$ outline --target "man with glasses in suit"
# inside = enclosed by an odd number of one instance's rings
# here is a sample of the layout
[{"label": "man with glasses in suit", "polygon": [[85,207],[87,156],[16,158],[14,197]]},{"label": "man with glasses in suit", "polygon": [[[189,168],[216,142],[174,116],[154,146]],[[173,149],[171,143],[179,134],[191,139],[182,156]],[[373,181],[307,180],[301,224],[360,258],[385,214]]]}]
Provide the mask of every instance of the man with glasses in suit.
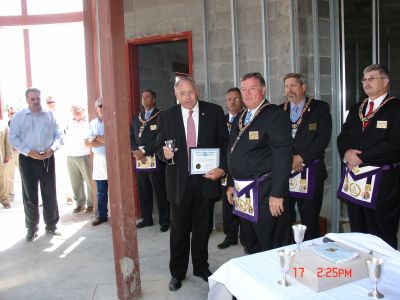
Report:
[{"label": "man with glasses in suit", "polygon": [[[339,153],[345,165],[346,171],[342,177],[342,182],[338,192],[341,199],[347,200],[347,204],[351,231],[373,234],[381,238],[395,249],[397,248],[397,232],[399,227],[400,211],[400,172],[399,167],[400,155],[400,99],[389,94],[390,75],[387,69],[379,64],[373,64],[364,68],[362,82],[367,98],[351,107],[341,132],[337,140]],[[365,169],[367,176],[362,176]]]}]

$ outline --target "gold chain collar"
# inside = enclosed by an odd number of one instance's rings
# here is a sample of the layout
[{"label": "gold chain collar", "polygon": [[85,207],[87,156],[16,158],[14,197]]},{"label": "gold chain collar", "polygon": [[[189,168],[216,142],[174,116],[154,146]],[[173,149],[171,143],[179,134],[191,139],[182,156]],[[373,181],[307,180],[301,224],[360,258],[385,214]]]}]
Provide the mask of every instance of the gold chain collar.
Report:
[{"label": "gold chain collar", "polygon": [[256,112],[251,120],[244,126],[243,123],[244,118],[248,111],[248,109],[244,110],[240,116],[239,121],[239,133],[235,140],[235,141],[230,150],[231,152],[231,154],[239,141],[245,130],[252,124],[256,117],[262,110],[264,108],[270,104],[268,101],[269,100],[264,100],[264,104],[262,104]]},{"label": "gold chain collar", "polygon": [[158,116],[161,112],[162,111],[159,111],[156,113],[148,119],[147,120],[143,120],[141,117],[141,114],[139,114],[139,118],[138,116],[140,122],[144,128],[147,125],[145,124],[149,122]]},{"label": "gold chain collar", "polygon": [[[313,99],[306,97],[306,102],[304,106],[300,116],[295,123],[292,122],[292,129],[297,129],[300,125],[302,121],[303,114],[307,111]],[[283,108],[286,112],[288,110],[288,106],[290,102],[291,101],[286,101]]]},{"label": "gold chain collar", "polygon": [[358,117],[359,115],[360,120],[363,124],[367,122],[369,122],[370,119],[373,118],[376,113],[379,109],[389,101],[393,99],[395,99],[395,97],[391,97],[384,99],[377,109],[367,116],[364,116],[363,111],[365,106],[368,102],[368,100],[369,98],[364,99],[359,108]]}]

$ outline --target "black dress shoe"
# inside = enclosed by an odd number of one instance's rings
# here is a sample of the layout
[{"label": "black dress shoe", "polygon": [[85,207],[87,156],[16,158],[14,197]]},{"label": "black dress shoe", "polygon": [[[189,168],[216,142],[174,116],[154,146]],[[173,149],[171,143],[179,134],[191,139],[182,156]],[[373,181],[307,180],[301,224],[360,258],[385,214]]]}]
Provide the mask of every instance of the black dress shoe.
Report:
[{"label": "black dress shoe", "polygon": [[136,225],[138,229],[139,228],[143,228],[149,226],[153,226],[153,222],[148,222],[142,221]]},{"label": "black dress shoe", "polygon": [[193,270],[193,275],[201,278],[206,282],[208,282],[208,277],[212,275],[211,271],[208,269],[204,269],[206,270],[194,271]]},{"label": "black dress shoe", "polygon": [[26,239],[28,242],[32,241],[38,236],[37,233],[37,229],[28,229],[26,237]]},{"label": "black dress shoe", "polygon": [[225,249],[232,245],[236,245],[238,244],[237,237],[236,240],[225,238],[223,242],[217,245],[218,248],[221,249]]},{"label": "black dress shoe", "polygon": [[182,285],[181,280],[175,277],[172,277],[169,283],[169,290],[171,291],[175,291],[181,288]]},{"label": "black dress shoe", "polygon": [[103,219],[101,218],[97,218],[93,221],[92,222],[92,226],[96,226],[101,224],[102,223],[107,222],[108,220],[107,218]]},{"label": "black dress shoe", "polygon": [[170,226],[171,225],[161,225],[160,227],[160,231],[163,232],[165,232],[169,230]]}]

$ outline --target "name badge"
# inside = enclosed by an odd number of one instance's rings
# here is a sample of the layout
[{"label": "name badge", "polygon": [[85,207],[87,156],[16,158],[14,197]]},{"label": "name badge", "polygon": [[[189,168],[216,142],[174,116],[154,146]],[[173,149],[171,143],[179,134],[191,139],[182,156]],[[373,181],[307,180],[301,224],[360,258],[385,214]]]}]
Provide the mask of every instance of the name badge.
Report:
[{"label": "name badge", "polygon": [[157,129],[157,125],[151,125],[150,128],[150,130],[156,130]]},{"label": "name badge", "polygon": [[377,123],[376,128],[383,129],[387,129],[387,121],[379,121],[378,119]]},{"label": "name badge", "polygon": [[317,123],[310,123],[309,125],[309,129],[310,131],[314,131],[317,130]]},{"label": "name badge", "polygon": [[250,131],[249,134],[249,140],[258,140],[259,138],[259,132],[257,131]]}]

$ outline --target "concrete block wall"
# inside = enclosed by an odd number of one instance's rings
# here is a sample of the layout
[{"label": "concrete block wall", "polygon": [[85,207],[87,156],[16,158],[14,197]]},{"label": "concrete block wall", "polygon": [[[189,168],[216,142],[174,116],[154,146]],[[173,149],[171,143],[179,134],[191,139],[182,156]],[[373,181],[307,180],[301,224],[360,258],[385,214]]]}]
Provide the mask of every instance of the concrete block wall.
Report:
[{"label": "concrete block wall", "polygon": [[140,46],[138,50],[139,58],[139,68],[141,92],[147,89],[151,89],[156,92],[158,100],[158,106],[162,111],[176,104],[176,100],[173,87],[175,80],[175,75],[172,71],[172,62],[187,64],[188,60],[187,51],[187,41],[179,41],[171,43],[153,44]]},{"label": "concrete block wall", "polygon": [[271,81],[271,86],[269,87],[270,93],[270,101],[273,103],[278,104],[282,103],[283,93],[283,86],[282,79],[285,74],[293,71],[291,56],[291,52],[292,42],[291,37],[290,10],[289,1],[272,0],[268,0],[267,5],[268,39],[270,40],[267,41],[270,55],[269,64],[270,67],[269,74]]}]

